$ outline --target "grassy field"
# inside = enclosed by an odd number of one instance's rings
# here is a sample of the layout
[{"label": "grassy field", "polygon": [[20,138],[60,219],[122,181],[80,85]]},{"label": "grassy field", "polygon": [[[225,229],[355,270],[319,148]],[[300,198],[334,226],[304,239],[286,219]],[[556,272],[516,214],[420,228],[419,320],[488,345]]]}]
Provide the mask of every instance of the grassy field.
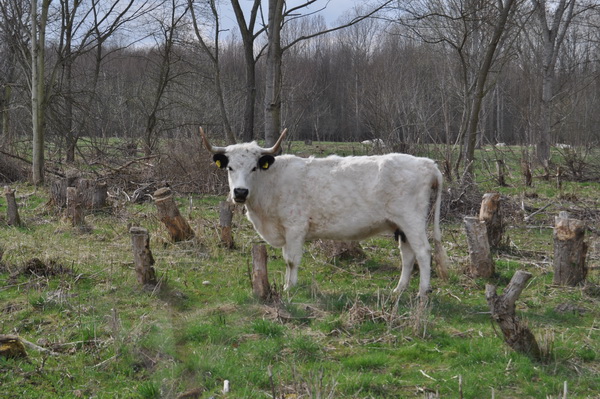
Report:
[{"label": "grassy field", "polygon": [[[87,232],[76,231],[48,203],[47,191],[24,184],[15,185],[24,227],[8,227],[5,223],[5,199],[0,197],[0,248],[4,251],[0,268],[0,334],[15,334],[54,353],[28,350],[28,359],[0,359],[0,398],[368,398],[600,398],[600,238],[592,232],[587,232],[589,273],[587,287],[560,287],[552,285],[553,219],[561,209],[589,217],[595,224],[600,216],[600,185],[596,182],[564,182],[559,190],[554,181],[535,180],[534,188],[523,188],[517,164],[508,162],[507,187],[499,187],[494,183],[492,161],[497,154],[489,151],[489,160],[482,154],[478,177],[480,191],[499,190],[506,200],[506,245],[494,254],[497,275],[488,280],[467,277],[467,246],[461,219],[447,215],[443,225],[444,244],[452,261],[449,281],[432,278],[433,291],[426,306],[416,301],[418,277],[413,275],[410,291],[397,298],[390,294],[399,277],[399,251],[391,237],[378,237],[362,242],[365,258],[337,259],[329,257],[317,244],[306,244],[297,287],[287,294],[280,291],[285,269],[280,250],[268,248],[270,279],[280,294],[280,301],[265,304],[253,298],[249,278],[250,250],[260,239],[239,209],[234,216],[235,250],[219,246],[218,203],[223,198],[212,196],[178,196],[180,209],[193,227],[198,237],[186,243],[171,244],[152,204],[114,203],[111,209],[86,215]],[[527,270],[534,275],[517,303],[517,309],[548,355],[546,362],[537,362],[508,348],[491,319],[484,295],[486,282],[504,288],[516,270]],[[135,280],[129,226],[148,228],[160,287],[145,291]],[[550,202],[551,206],[525,223],[521,203],[537,210]],[[299,145],[297,151],[353,153],[353,147],[310,149]],[[226,379],[230,385],[230,393],[222,393]]]}]

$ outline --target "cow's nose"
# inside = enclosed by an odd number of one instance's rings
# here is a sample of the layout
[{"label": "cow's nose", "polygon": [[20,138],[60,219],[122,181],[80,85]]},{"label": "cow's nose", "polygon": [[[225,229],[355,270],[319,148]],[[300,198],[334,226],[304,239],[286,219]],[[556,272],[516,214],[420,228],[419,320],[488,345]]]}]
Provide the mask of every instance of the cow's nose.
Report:
[{"label": "cow's nose", "polygon": [[233,190],[234,196],[234,200],[237,202],[244,202],[248,196],[249,190],[244,188],[236,188]]}]

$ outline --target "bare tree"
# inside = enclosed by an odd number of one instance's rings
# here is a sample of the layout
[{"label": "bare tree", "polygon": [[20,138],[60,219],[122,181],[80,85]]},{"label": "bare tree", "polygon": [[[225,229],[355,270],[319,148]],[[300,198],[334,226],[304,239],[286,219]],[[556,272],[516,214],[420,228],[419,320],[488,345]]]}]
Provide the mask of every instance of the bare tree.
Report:
[{"label": "bare tree", "polygon": [[499,50],[505,37],[510,17],[517,5],[517,0],[489,1],[458,0],[445,3],[434,0],[426,0],[410,7],[402,8],[400,22],[409,27],[419,38],[427,43],[447,45],[454,50],[461,67],[464,102],[463,117],[457,143],[464,143],[464,149],[455,164],[455,169],[458,169],[464,155],[466,172],[465,176],[469,176],[472,169],[479,128],[480,114],[484,98],[492,86],[488,80],[492,67],[498,60]]},{"label": "bare tree", "polygon": [[243,124],[241,136],[242,140],[246,142],[253,140],[254,136],[256,93],[257,93],[256,72],[256,65],[258,58],[255,54],[255,44],[256,38],[264,32],[263,28],[256,30],[257,18],[259,14],[261,0],[254,0],[248,17],[248,21],[246,21],[243,11],[238,0],[231,0],[231,4],[235,13],[237,25],[240,32],[244,51],[245,71],[245,90],[244,111]]},{"label": "bare tree", "polygon": [[[109,2],[97,0],[93,0],[88,4],[80,1],[60,0],[59,6],[60,18],[60,27],[59,40],[57,48],[57,62],[54,68],[60,76],[58,80],[57,95],[64,101],[60,118],[60,128],[64,133],[66,140],[66,163],[74,163],[76,146],[85,122],[89,119],[89,108],[94,97],[102,60],[103,44],[122,26],[133,21],[147,11],[146,2],[138,3],[134,9],[134,0],[114,0]],[[73,69],[76,62],[79,58],[94,50],[97,58],[91,85],[88,89],[88,100],[82,103],[76,97],[74,90],[75,80]],[[79,115],[78,122],[75,122],[74,106],[79,108],[88,115]]]},{"label": "bare tree", "polygon": [[226,140],[231,144],[236,142],[226,109],[221,77],[220,52],[220,45],[219,41],[220,33],[220,20],[215,0],[203,0],[209,8],[214,23],[213,32],[213,43],[208,43],[199,25],[199,21],[193,0],[189,0],[189,7],[192,17],[192,21],[195,35],[197,41],[204,53],[210,60],[213,69],[214,79],[214,85],[223,126],[225,132]]},{"label": "bare tree", "polygon": [[175,42],[177,30],[179,25],[187,14],[188,5],[177,0],[170,0],[161,11],[166,14],[158,18],[158,23],[160,30],[156,48],[158,55],[158,63],[157,67],[158,71],[156,78],[154,92],[147,110],[144,137],[144,150],[146,155],[150,155],[154,150],[157,138],[156,131],[158,126],[161,110],[164,105],[165,94],[169,86],[178,75],[172,70],[177,58],[175,48],[176,42]]},{"label": "bare tree", "polygon": [[10,109],[12,108],[13,96],[13,90],[18,77],[17,65],[20,59],[20,52],[27,47],[28,36],[26,25],[26,20],[29,16],[26,8],[22,1],[10,0],[0,3],[0,111],[2,123],[0,133],[0,148],[11,146],[13,130],[10,125]]},{"label": "bare tree", "polygon": [[[44,79],[45,63],[46,29],[48,18],[48,13],[51,0],[42,0],[41,9],[38,10],[38,0],[32,0],[31,5],[31,100],[33,135],[32,168],[32,182],[37,185],[44,184],[44,163],[45,159],[44,150],[45,141],[44,136],[45,117],[44,113],[46,105],[46,87]],[[38,11],[41,11],[39,15],[39,22],[38,19]]]},{"label": "bare tree", "polygon": [[555,79],[555,70],[560,50],[574,17],[576,0],[560,0],[556,2],[552,2],[550,6],[546,0],[532,0],[534,14],[541,30],[542,52],[542,63],[541,67],[542,85],[540,93],[540,107],[539,118],[535,132],[537,157],[548,173],[550,154],[550,138],[553,122],[553,113],[552,108],[553,104]]}]

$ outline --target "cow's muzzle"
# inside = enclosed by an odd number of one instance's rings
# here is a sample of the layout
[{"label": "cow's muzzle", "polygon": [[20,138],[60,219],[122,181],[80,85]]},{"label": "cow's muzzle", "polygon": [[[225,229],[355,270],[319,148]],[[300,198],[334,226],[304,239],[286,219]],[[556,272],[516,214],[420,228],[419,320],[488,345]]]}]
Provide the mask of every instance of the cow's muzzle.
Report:
[{"label": "cow's muzzle", "polygon": [[235,202],[239,203],[243,203],[245,202],[249,192],[249,190],[244,188],[235,188],[233,191],[233,198]]}]

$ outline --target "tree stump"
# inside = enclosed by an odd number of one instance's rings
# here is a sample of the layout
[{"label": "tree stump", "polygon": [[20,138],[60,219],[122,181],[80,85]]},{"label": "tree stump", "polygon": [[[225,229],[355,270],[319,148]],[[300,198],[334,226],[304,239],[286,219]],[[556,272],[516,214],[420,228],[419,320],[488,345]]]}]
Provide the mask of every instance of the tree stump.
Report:
[{"label": "tree stump", "polygon": [[486,223],[475,217],[465,217],[464,220],[468,244],[470,259],[469,274],[474,277],[481,277],[488,278],[492,276],[495,270],[493,261],[491,255],[488,237],[487,236]]},{"label": "tree stump", "polygon": [[67,202],[67,187],[74,187],[78,190],[82,207],[86,209],[100,209],[105,207],[108,196],[106,183],[97,181],[90,179],[84,179],[74,175],[70,175],[65,178],[59,179],[52,182],[50,189],[50,195],[52,203],[59,208],[65,207]]},{"label": "tree stump", "polygon": [[254,296],[264,301],[269,299],[271,295],[271,287],[268,280],[267,261],[267,253],[266,246],[262,244],[257,244],[252,247],[252,276],[251,276],[253,292]]},{"label": "tree stump", "polygon": [[80,197],[78,191],[75,187],[67,187],[66,203],[67,207],[66,216],[70,220],[73,227],[79,227],[84,225],[84,215]]},{"label": "tree stump", "polygon": [[563,171],[561,167],[559,166],[557,166],[556,173],[556,186],[559,191],[562,190],[562,177]]},{"label": "tree stump", "polygon": [[498,296],[496,292],[496,286],[490,284],[486,285],[486,298],[491,310],[492,319],[498,323],[503,334],[505,341],[510,347],[519,352],[527,355],[538,361],[542,360],[542,353],[536,340],[532,332],[519,319],[515,314],[515,303],[518,298],[525,287],[526,282],[532,277],[531,273],[523,271],[517,271],[511,280],[509,284],[504,290],[502,295]]},{"label": "tree stump", "polygon": [[155,286],[157,283],[155,272],[153,266],[155,262],[152,255],[149,245],[150,238],[148,231],[144,228],[135,226],[130,228],[130,232],[132,240],[132,244],[134,259],[135,269],[138,282],[143,285]]},{"label": "tree stump", "polygon": [[77,179],[76,186],[80,194],[83,206],[87,209],[97,210],[105,207],[108,196],[106,183],[97,181],[90,179]]},{"label": "tree stump", "polygon": [[172,241],[176,242],[189,240],[194,238],[195,234],[193,230],[185,219],[181,215],[173,198],[171,188],[165,187],[155,191],[154,196],[155,203],[157,207],[159,218],[167,228],[169,232]]},{"label": "tree stump", "polygon": [[525,179],[525,186],[527,187],[531,187],[532,185],[532,178],[531,165],[529,161],[525,159],[521,159],[521,167],[522,173]]},{"label": "tree stump", "polygon": [[586,258],[588,247],[584,240],[584,236],[586,228],[584,221],[569,218],[567,212],[560,212],[558,217],[555,218],[554,239],[554,277],[553,282],[558,285],[565,286],[575,286],[581,283],[585,280],[587,275]]},{"label": "tree stump", "polygon": [[27,354],[25,346],[18,336],[10,334],[8,335],[0,334],[0,357],[8,359],[23,358],[27,358]]},{"label": "tree stump", "polygon": [[502,241],[502,237],[504,228],[502,220],[501,209],[501,197],[499,193],[486,193],[483,197],[480,209],[479,220],[484,221],[486,227],[490,248],[495,248],[499,247]]},{"label": "tree stump", "polygon": [[506,186],[505,177],[505,164],[503,160],[501,159],[497,159],[496,161],[496,165],[498,177],[498,184],[501,186]]},{"label": "tree stump", "polygon": [[21,227],[21,221],[19,215],[18,208],[15,197],[15,191],[8,186],[4,186],[4,193],[6,198],[7,206],[7,221],[8,225],[17,227]]},{"label": "tree stump", "polygon": [[226,201],[220,201],[220,236],[221,242],[225,247],[231,249],[235,247],[234,242],[232,234],[232,226],[233,212],[234,206],[230,202]]}]

